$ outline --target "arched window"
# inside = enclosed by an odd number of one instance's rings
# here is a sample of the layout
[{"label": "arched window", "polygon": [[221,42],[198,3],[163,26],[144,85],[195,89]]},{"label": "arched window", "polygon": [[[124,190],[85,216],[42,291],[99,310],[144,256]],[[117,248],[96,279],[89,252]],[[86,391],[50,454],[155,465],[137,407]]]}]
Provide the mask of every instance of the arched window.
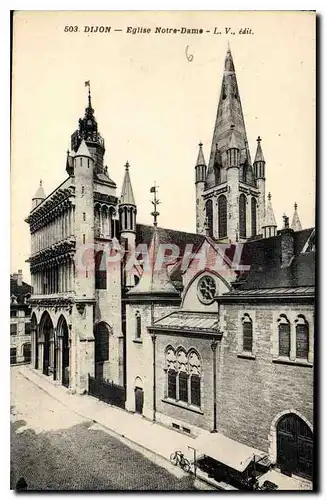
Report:
[{"label": "arched window", "polygon": [[124,229],[127,229],[128,227],[128,216],[127,207],[125,207],[124,210]]},{"label": "arched window", "polygon": [[188,354],[188,368],[190,375],[190,404],[199,407],[201,406],[201,364],[199,356],[197,352],[193,351]]},{"label": "arched window", "polygon": [[256,199],[252,197],[251,200],[251,232],[252,236],[256,236],[257,232],[257,203]]},{"label": "arched window", "polygon": [[245,238],[246,238],[246,198],[244,194],[241,194],[239,198],[239,223],[240,233],[240,237]]},{"label": "arched window", "polygon": [[296,358],[308,359],[309,347],[309,327],[308,323],[305,318],[301,315],[295,320],[296,326]]},{"label": "arched window", "polygon": [[190,405],[200,407],[201,403],[201,363],[198,353],[191,349],[187,354],[184,348],[179,348],[176,354],[172,346],[168,346],[165,352],[165,369],[167,377],[167,385],[166,396],[171,399],[177,400]]},{"label": "arched window", "polygon": [[242,323],[243,345],[243,351],[248,352],[252,352],[253,344],[253,328],[252,321],[249,315],[245,313],[242,319]]},{"label": "arched window", "polygon": [[278,321],[278,330],[279,352],[279,356],[290,357],[290,324],[286,316],[285,315],[281,315]]},{"label": "arched window", "polygon": [[208,200],[206,203],[205,208],[206,206],[206,215],[209,231],[209,235],[212,236],[213,236],[213,204],[212,200]]},{"label": "arched window", "polygon": [[136,321],[136,339],[140,339],[141,337],[141,315],[139,311],[136,311],[135,317]]},{"label": "arched window", "polygon": [[107,287],[107,273],[106,260],[106,256],[104,251],[99,251],[96,253],[95,260],[95,288],[98,289],[106,289]]},{"label": "arched window", "polygon": [[225,195],[221,195],[218,199],[218,232],[219,238],[223,238],[227,236],[227,201]]}]

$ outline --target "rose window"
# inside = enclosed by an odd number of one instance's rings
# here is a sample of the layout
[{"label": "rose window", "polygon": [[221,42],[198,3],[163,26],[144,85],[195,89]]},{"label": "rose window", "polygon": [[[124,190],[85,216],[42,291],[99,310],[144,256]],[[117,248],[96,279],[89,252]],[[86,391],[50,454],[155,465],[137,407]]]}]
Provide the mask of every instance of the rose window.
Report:
[{"label": "rose window", "polygon": [[203,303],[207,304],[212,302],[216,294],[216,281],[210,276],[204,276],[199,280],[198,285],[198,294],[199,298]]}]

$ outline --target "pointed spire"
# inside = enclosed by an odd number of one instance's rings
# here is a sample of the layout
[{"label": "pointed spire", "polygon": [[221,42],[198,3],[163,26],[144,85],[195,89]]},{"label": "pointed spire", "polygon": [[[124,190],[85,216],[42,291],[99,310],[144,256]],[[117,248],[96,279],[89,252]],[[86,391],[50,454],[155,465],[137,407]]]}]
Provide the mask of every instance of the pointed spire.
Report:
[{"label": "pointed spire", "polygon": [[277,227],[277,225],[273,209],[271,201],[271,194],[269,191],[268,196],[268,200],[265,213],[265,217],[264,221],[262,225],[263,229],[265,227]]},{"label": "pointed spire", "polygon": [[258,136],[257,141],[257,146],[255,158],[254,163],[259,162],[265,162],[265,161],[262,150],[261,143],[261,138],[262,137]]},{"label": "pointed spire", "polygon": [[216,185],[215,184],[214,164],[216,157],[216,145],[218,144],[222,160],[222,164],[226,164],[226,152],[229,147],[231,139],[231,125],[235,124],[234,131],[234,136],[237,147],[240,151],[246,148],[245,144],[247,140],[246,130],[237,81],[232,54],[229,46],[228,46],[225,59],[221,90],[214,129],[210,155],[207,172],[206,183],[206,190]]},{"label": "pointed spire", "polygon": [[84,139],[81,142],[79,147],[74,157],[81,156],[87,157],[92,159],[92,157],[87,145]]},{"label": "pointed spire", "polygon": [[199,150],[197,159],[196,166],[206,166],[206,164],[202,148],[203,145],[200,141],[199,146]]},{"label": "pointed spire", "polygon": [[[128,294],[152,295],[179,296],[179,292],[175,288],[169,277],[166,264],[163,257],[164,257],[165,245],[161,243],[161,238],[164,234],[164,230],[158,229],[155,225],[152,237],[148,252],[144,259],[143,273],[138,284],[129,291]],[[163,241],[167,241],[165,237]]]},{"label": "pointed spire", "polygon": [[292,220],[291,229],[293,229],[295,231],[301,231],[302,229],[302,228],[300,220],[297,209],[298,207],[296,202],[294,205],[294,212]]},{"label": "pointed spire", "polygon": [[40,183],[38,188],[36,192],[34,198],[33,196],[33,200],[37,199],[38,200],[42,200],[46,198],[46,197],[42,183],[42,180],[40,180]]},{"label": "pointed spire", "polygon": [[128,160],[125,165],[125,173],[122,188],[120,201],[120,205],[125,204],[131,205],[135,205],[135,201],[133,193],[129,171],[129,167],[130,167]]}]

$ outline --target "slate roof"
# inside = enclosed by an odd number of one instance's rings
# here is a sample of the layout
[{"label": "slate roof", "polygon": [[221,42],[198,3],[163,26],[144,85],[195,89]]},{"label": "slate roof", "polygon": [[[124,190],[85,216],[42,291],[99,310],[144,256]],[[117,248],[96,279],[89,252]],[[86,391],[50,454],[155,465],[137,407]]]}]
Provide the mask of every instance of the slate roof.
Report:
[{"label": "slate roof", "polygon": [[17,299],[17,304],[19,305],[23,305],[26,294],[32,294],[32,286],[28,284],[23,281],[21,286],[18,286],[17,281],[16,279],[11,276],[10,279],[10,296],[14,295]]},{"label": "slate roof", "polygon": [[273,237],[244,243],[241,263],[250,266],[250,270],[243,273],[236,282],[237,290],[261,289],[285,287],[315,287],[315,252],[301,253],[304,245],[314,229],[312,228],[293,233],[294,239],[294,256],[292,261],[288,267],[281,267],[281,234]]},{"label": "slate roof", "polygon": [[[294,241],[294,258],[288,267],[281,267],[281,235],[248,241],[243,244],[242,254],[240,264],[250,266],[249,271],[240,271],[238,278],[235,282],[235,289],[237,293],[244,290],[280,288],[315,287],[315,252],[301,253],[304,246],[313,231],[313,228],[298,231],[293,233]],[[180,250],[180,262],[187,244],[193,244],[192,252],[196,252],[204,240],[206,236],[169,229],[158,228],[161,243],[171,243],[177,245]],[[149,225],[137,224],[136,233],[136,245],[141,243],[149,245],[152,238],[154,227]],[[171,273],[170,278],[175,287],[179,289],[182,287],[182,279],[180,267],[176,267]],[[235,253],[236,245],[232,245],[225,253],[232,262]]]}]

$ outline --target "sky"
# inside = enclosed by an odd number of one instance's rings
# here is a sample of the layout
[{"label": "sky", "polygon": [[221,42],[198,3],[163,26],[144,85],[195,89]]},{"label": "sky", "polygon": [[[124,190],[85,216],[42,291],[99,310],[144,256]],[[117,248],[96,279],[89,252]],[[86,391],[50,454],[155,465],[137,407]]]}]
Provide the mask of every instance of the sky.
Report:
[{"label": "sky", "polygon": [[[116,183],[120,194],[126,160],[130,162],[130,174],[137,206],[137,222],[152,224],[149,190],[155,180],[159,188],[159,226],[195,232],[195,164],[198,152],[198,142],[203,141],[204,158],[208,161],[228,41],[233,55],[251,155],[254,159],[257,135],[261,135],[266,167],[266,192],[272,192],[272,202],[279,229],[285,212],[292,220],[293,206],[297,201],[302,227],[312,227],[315,223],[315,15],[307,12],[86,12],[62,12],[15,12],[14,25],[12,83],[11,173],[11,273],[21,267],[25,280],[29,281],[29,268],[26,262],[30,252],[29,225],[24,221],[31,209],[31,201],[41,178],[47,196],[66,178],[66,151],[70,146],[70,139],[87,104],[86,79],[91,81],[92,103],[100,132],[106,144],[105,162],[110,176]],[[155,34],[155,27],[203,29],[204,34]],[[111,26],[110,33],[84,32],[84,26]],[[128,27],[151,28],[151,34],[132,34],[126,32]],[[78,26],[79,32],[65,31],[65,26]],[[251,29],[251,34],[238,34],[241,28]],[[223,34],[214,35],[214,28]]]}]

